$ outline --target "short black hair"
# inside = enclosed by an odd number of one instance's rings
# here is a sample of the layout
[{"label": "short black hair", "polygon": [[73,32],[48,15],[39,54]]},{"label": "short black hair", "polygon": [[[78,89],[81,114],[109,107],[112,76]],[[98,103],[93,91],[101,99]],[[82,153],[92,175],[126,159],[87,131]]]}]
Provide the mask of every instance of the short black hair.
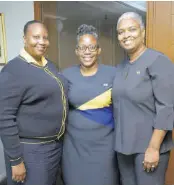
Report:
[{"label": "short black hair", "polygon": [[93,35],[98,41],[98,34],[97,30],[94,26],[90,25],[83,24],[79,26],[77,32],[77,42],[79,40],[81,36],[88,34]]},{"label": "short black hair", "polygon": [[24,26],[24,30],[23,28],[24,35],[26,35],[28,28],[30,25],[37,23],[42,24],[45,28],[45,25],[40,21],[34,20],[30,20],[32,21],[28,21]]}]

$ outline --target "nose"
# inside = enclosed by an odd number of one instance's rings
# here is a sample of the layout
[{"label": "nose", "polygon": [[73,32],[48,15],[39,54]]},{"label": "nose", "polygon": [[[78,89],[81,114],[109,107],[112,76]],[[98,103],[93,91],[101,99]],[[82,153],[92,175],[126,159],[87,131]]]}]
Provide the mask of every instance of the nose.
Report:
[{"label": "nose", "polygon": [[41,37],[38,41],[40,42],[38,43],[44,45],[45,43],[45,39]]},{"label": "nose", "polygon": [[85,54],[90,54],[92,52],[90,52],[88,47],[87,47],[84,53]]}]

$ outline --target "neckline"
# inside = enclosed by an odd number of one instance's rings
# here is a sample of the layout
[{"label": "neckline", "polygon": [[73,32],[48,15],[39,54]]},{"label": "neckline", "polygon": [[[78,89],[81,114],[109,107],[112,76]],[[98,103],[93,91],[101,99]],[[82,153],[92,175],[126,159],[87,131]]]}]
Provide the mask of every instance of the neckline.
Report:
[{"label": "neckline", "polygon": [[96,77],[100,70],[100,64],[98,64],[98,68],[95,74],[89,76],[85,76],[81,73],[80,66],[79,64],[78,66],[78,71],[80,76],[87,79],[88,78],[92,78]]},{"label": "neckline", "polygon": [[23,48],[20,52],[19,56],[20,56],[25,59],[25,61],[29,63],[33,63],[37,65],[37,66],[41,66],[42,67],[46,65],[48,61],[46,59],[44,56],[41,56],[41,58],[42,64],[45,64],[43,65],[40,65],[40,61],[39,63],[32,55],[28,53],[29,52],[25,50],[27,49]]},{"label": "neckline", "polygon": [[39,68],[43,69],[48,67],[48,62],[47,60],[47,64],[43,66],[37,65],[36,63],[28,62],[27,62],[25,58],[20,55],[18,57],[24,61],[28,64],[37,68]]},{"label": "neckline", "polygon": [[129,58],[128,61],[128,63],[131,65],[135,65],[133,64],[137,63],[138,60],[143,57],[143,56],[148,50],[148,48],[147,48],[133,61],[135,62],[130,62]]}]

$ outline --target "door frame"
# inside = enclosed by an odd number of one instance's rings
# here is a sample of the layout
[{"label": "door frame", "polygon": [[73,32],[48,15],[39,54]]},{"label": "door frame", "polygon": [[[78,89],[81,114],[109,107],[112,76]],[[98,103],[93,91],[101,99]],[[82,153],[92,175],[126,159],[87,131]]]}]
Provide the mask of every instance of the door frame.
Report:
[{"label": "door frame", "polygon": [[42,21],[42,2],[40,1],[34,1],[34,20]]}]

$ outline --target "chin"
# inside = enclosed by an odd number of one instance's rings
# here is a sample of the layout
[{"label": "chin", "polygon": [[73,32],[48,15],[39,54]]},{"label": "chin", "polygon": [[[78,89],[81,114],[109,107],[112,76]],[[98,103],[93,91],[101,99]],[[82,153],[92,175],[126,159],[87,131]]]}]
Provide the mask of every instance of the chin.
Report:
[{"label": "chin", "polygon": [[127,52],[129,53],[134,51],[135,48],[133,47],[124,47],[123,49]]},{"label": "chin", "polygon": [[44,50],[41,51],[37,50],[36,53],[38,55],[44,55],[46,51]]},{"label": "chin", "polygon": [[93,62],[83,62],[82,65],[87,68],[93,67],[92,66],[96,63]]},{"label": "chin", "polygon": [[122,44],[121,47],[125,50],[127,51],[135,49],[134,48],[134,46],[130,45],[126,45]]},{"label": "chin", "polygon": [[40,57],[44,56],[45,53],[41,52],[43,53],[37,53],[37,56]]}]

